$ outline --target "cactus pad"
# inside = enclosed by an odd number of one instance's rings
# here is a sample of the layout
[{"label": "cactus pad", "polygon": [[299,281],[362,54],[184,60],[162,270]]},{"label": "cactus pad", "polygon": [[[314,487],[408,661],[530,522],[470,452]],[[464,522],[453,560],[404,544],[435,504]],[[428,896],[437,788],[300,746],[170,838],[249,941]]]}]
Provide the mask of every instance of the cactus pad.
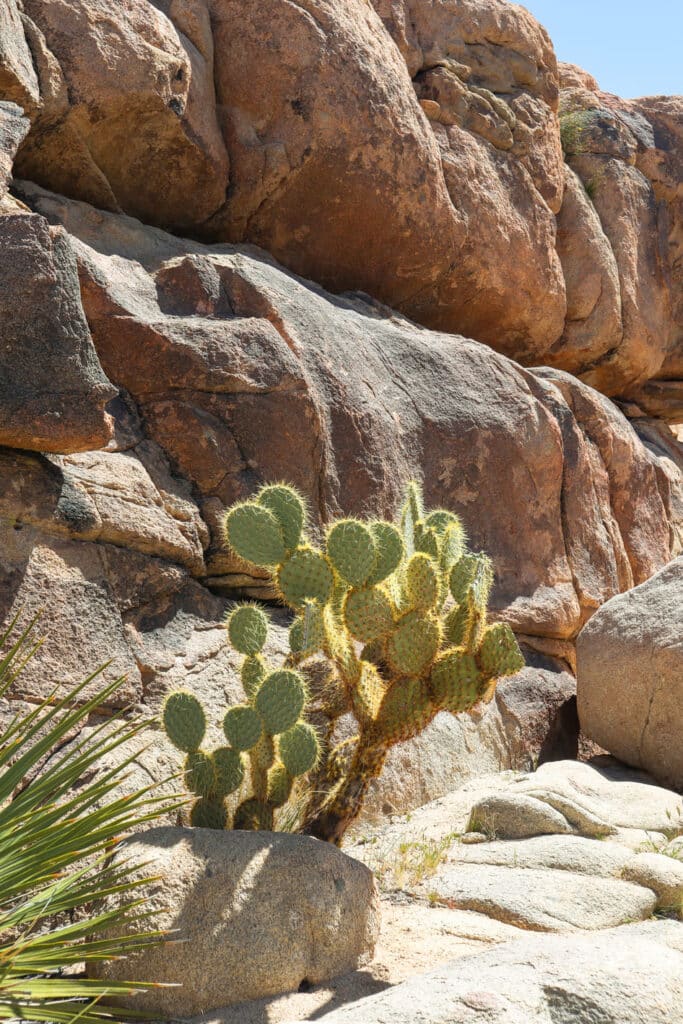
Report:
[{"label": "cactus pad", "polygon": [[186,753],[198,751],[206,731],[206,719],[200,702],[190,693],[186,691],[176,691],[168,696],[165,702],[162,715],[163,726],[171,742],[180,750]]},{"label": "cactus pad", "polygon": [[187,755],[184,766],[184,781],[189,791],[199,797],[207,797],[213,793],[216,783],[215,771],[211,756],[201,751],[194,751]]},{"label": "cactus pad", "polygon": [[285,559],[286,549],[282,531],[274,514],[266,508],[254,502],[248,502],[231,507],[225,519],[225,531],[228,544],[242,559],[259,566],[272,566],[280,564]]},{"label": "cactus pad", "polygon": [[376,559],[374,567],[366,581],[366,586],[372,586],[381,582],[394,573],[401,563],[404,553],[403,543],[399,530],[392,524],[379,521],[370,523],[369,527],[375,543],[376,553]]},{"label": "cactus pad", "polygon": [[439,553],[439,538],[435,529],[418,523],[415,529],[415,536],[414,545],[416,551],[425,553],[437,560]]},{"label": "cactus pad", "polygon": [[215,798],[202,798],[193,805],[190,815],[190,823],[194,827],[222,830],[226,827],[228,818],[226,806],[223,800]]},{"label": "cactus pad", "polygon": [[367,643],[388,634],[393,629],[394,621],[391,604],[386,594],[380,588],[372,587],[367,589],[353,590],[348,593],[344,605],[343,616],[346,626],[353,637],[363,643]]},{"label": "cactus pad", "polygon": [[311,655],[322,648],[325,640],[325,632],[322,608],[316,602],[308,601],[304,605],[303,609],[290,628],[289,637],[290,649],[293,653],[305,656]]},{"label": "cactus pad", "polygon": [[439,599],[439,580],[436,564],[430,556],[422,552],[416,552],[409,561],[406,570],[405,583],[411,606],[416,610],[427,611],[436,605]]},{"label": "cactus pad", "polygon": [[449,643],[456,647],[465,646],[467,641],[470,616],[469,608],[466,601],[461,604],[455,606],[448,613],[444,621],[444,630],[445,636]]},{"label": "cactus pad", "polygon": [[242,664],[241,671],[241,679],[243,688],[246,696],[251,700],[268,673],[268,668],[264,659],[258,655],[253,655],[245,658]]},{"label": "cactus pad", "polygon": [[385,696],[375,724],[375,732],[391,745],[403,741],[419,734],[430,722],[438,710],[432,699],[426,681],[414,677],[396,680]]},{"label": "cactus pad", "polygon": [[451,593],[456,604],[462,604],[466,601],[469,588],[475,577],[478,565],[478,558],[475,554],[466,553],[456,562],[452,568],[450,576],[450,587]]},{"label": "cactus pad", "polygon": [[440,641],[440,632],[437,623],[432,619],[415,612],[408,612],[399,622],[387,645],[387,656],[393,670],[399,675],[411,676],[420,674],[427,669],[435,657]]},{"label": "cactus pad", "polygon": [[320,753],[320,747],[317,735],[312,726],[306,723],[299,722],[290,729],[279,736],[278,741],[279,756],[288,773],[293,777],[305,774],[315,766]]},{"label": "cactus pad", "polygon": [[226,714],[223,721],[223,730],[228,741],[236,751],[247,751],[256,745],[261,736],[262,730],[261,720],[257,712],[249,704],[232,706]]},{"label": "cactus pad", "polygon": [[280,567],[277,578],[278,586],[285,603],[296,610],[300,609],[307,600],[313,600],[325,605],[329,600],[333,589],[334,579],[331,566],[323,555],[309,547],[305,546],[297,549]]},{"label": "cactus pad", "polygon": [[229,747],[220,747],[213,752],[212,757],[216,779],[215,792],[217,796],[224,797],[229,795],[239,789],[244,779],[244,768],[241,756],[237,751]]},{"label": "cactus pad", "polygon": [[433,668],[431,675],[431,686],[435,701],[443,709],[456,713],[466,711],[478,702],[480,695],[479,690],[483,680],[473,656],[461,648],[455,648],[442,653]]},{"label": "cactus pad", "polygon": [[509,626],[505,623],[495,623],[485,630],[477,656],[478,663],[485,678],[496,678],[515,674],[524,667],[524,661],[515,637]]},{"label": "cactus pad", "polygon": [[281,529],[285,545],[289,552],[294,550],[300,542],[305,519],[305,506],[302,498],[295,489],[287,485],[280,484],[265,486],[259,493],[257,500],[259,504],[267,508],[275,517]]},{"label": "cactus pad", "polygon": [[382,679],[376,667],[369,662],[361,661],[360,670],[352,692],[352,700],[354,712],[360,724],[366,724],[375,720],[378,714],[387,689],[386,683]]},{"label": "cactus pad", "polygon": [[329,531],[327,537],[327,552],[329,559],[340,576],[352,586],[362,587],[375,566],[377,553],[373,535],[368,526],[355,520],[339,520]]},{"label": "cactus pad", "polygon": [[443,509],[433,509],[426,517],[424,521],[425,526],[433,529],[439,537],[444,535],[448,527],[454,524],[459,524],[459,520],[457,516],[449,510]]},{"label": "cactus pad", "polygon": [[282,763],[275,763],[268,773],[267,782],[267,800],[273,807],[277,808],[283,806],[287,801],[291,794],[294,779]]},{"label": "cactus pad", "polygon": [[236,608],[229,616],[227,625],[230,642],[235,650],[245,655],[257,655],[263,648],[267,639],[268,627],[268,619],[264,612],[254,605],[243,605]]},{"label": "cactus pad", "polygon": [[278,670],[266,677],[255,697],[255,707],[261,717],[266,730],[271,736],[285,732],[297,722],[305,703],[305,689],[302,677],[296,672],[289,670]]},{"label": "cactus pad", "polygon": [[272,830],[273,824],[273,811],[267,802],[252,798],[242,802],[235,811],[233,829],[254,831],[259,830]]}]

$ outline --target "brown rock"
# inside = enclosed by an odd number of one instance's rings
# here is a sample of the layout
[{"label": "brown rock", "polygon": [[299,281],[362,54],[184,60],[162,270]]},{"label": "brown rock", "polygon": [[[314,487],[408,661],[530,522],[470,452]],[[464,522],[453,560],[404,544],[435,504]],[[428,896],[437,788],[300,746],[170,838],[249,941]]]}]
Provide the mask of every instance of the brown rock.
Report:
[{"label": "brown rock", "polygon": [[0,99],[15,103],[24,109],[32,109],[39,101],[39,84],[33,64],[31,52],[23,28],[19,5],[16,0],[4,0],[0,10]]},{"label": "brown rock", "polygon": [[116,392],[105,376],[95,353],[82,309],[74,256],[64,230],[50,228],[44,218],[20,212],[0,217],[0,317],[3,343],[0,349],[0,444],[21,448],[55,452],[71,452],[103,447],[111,435],[111,421],[104,411],[105,404]]},{"label": "brown rock", "polygon": [[549,365],[558,365],[571,372],[580,373],[585,367],[611,352],[620,344],[622,336],[621,293],[617,266],[612,248],[604,233],[597,213],[581,181],[571,169],[567,167],[564,200],[558,216],[557,250],[562,264],[567,292],[567,311],[564,332],[546,358]]},{"label": "brown rock", "polygon": [[28,120],[22,116],[22,111],[17,105],[9,102],[0,102],[0,203],[8,187],[12,174],[12,165],[17,150],[28,131],[30,126]]},{"label": "brown rock", "polygon": [[[531,374],[476,343],[419,330],[382,307],[355,298],[335,299],[284,272],[265,258],[185,242],[113,215],[105,215],[33,190],[31,199],[54,219],[67,218],[78,250],[84,300],[100,356],[112,378],[128,387],[141,407],[149,432],[201,495],[203,513],[215,530],[207,564],[213,583],[234,584],[237,567],[226,557],[217,527],[220,508],[248,494],[262,480],[289,478],[308,495],[320,526],[342,511],[354,514],[392,513],[405,479],[424,473],[428,503],[455,508],[462,514],[474,545],[492,552],[499,580],[492,599],[496,612],[525,634],[569,640],[599,604],[661,567],[672,554],[669,521],[674,478],[659,468],[658,457],[645,449],[613,405],[562,373]],[[363,375],[351,370],[362,360]]]},{"label": "brown rock", "polygon": [[601,608],[582,631],[577,642],[578,705],[581,724],[585,733],[628,764],[643,768],[665,785],[683,790],[683,752],[680,744],[683,673],[683,558],[679,557],[642,585],[613,599]]},{"label": "brown rock", "polygon": [[197,225],[213,213],[223,201],[228,178],[228,160],[216,120],[211,37],[196,35],[197,43],[179,31],[159,8],[146,0],[127,0],[113,8],[103,0],[25,0],[24,9],[32,21],[33,31],[44,39],[43,78],[50,77],[49,100],[38,114],[17,162],[20,173],[69,195],[76,195],[106,209],[124,209],[151,222],[177,228]]}]

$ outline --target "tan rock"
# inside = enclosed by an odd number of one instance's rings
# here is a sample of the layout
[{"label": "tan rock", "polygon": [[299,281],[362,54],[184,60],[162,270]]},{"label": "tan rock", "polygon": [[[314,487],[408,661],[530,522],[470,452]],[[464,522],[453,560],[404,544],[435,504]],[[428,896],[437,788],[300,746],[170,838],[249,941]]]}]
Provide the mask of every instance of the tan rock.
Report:
[{"label": "tan rock", "polygon": [[683,558],[679,557],[642,585],[608,602],[584,628],[577,641],[578,705],[582,727],[586,733],[626,763],[645,769],[663,783],[678,788],[683,787],[683,754],[679,740],[683,649],[680,642],[683,631]]},{"label": "tan rock", "polygon": [[556,364],[575,373],[617,347],[622,337],[621,293],[617,266],[611,246],[603,231],[598,215],[582,183],[571,169],[567,166],[564,199],[558,218],[557,250],[562,264],[567,292],[567,311],[564,332],[545,361],[550,365]]},{"label": "tan rock", "polygon": [[19,5],[16,0],[4,0],[0,13],[0,99],[16,103],[26,111],[38,105],[40,96],[38,81],[34,67],[31,53],[23,28]]},{"label": "tan rock", "polygon": [[[162,1015],[187,1016],[248,999],[295,990],[304,982],[314,985],[350,970],[371,957],[380,926],[374,877],[366,867],[328,844],[290,834],[227,832],[199,829],[157,828],[127,842],[116,856],[143,863],[152,859],[157,879],[142,888],[149,908],[157,911],[157,927],[175,930],[170,942],[107,964],[90,964],[92,975],[113,979],[149,979],[171,983],[174,987],[148,990],[134,999],[135,1008]],[[137,873],[142,879],[150,873],[147,867]]]},{"label": "tan rock", "polygon": [[657,905],[659,909],[674,912],[683,919],[683,863],[673,857],[654,853],[640,853],[626,865],[621,874],[622,878],[653,890],[657,897]]},{"label": "tan rock", "polygon": [[196,225],[213,213],[223,201],[228,178],[228,159],[216,120],[211,49],[203,53],[149,0],[127,0],[113,10],[102,0],[25,0],[24,10],[45,40],[53,77],[62,74],[67,92],[67,104],[63,94],[39,114],[18,162],[21,174],[68,194],[77,195],[105,209],[125,209],[153,223],[179,228]]},{"label": "tan rock", "polygon": [[483,913],[497,920],[533,931],[559,931],[594,930],[615,927],[633,920],[645,920],[651,916],[656,904],[655,894],[648,889],[628,882],[577,874],[570,871],[540,870],[527,867],[506,867],[478,864],[459,864],[442,868],[435,877],[421,886],[423,891],[427,888],[450,906]]}]

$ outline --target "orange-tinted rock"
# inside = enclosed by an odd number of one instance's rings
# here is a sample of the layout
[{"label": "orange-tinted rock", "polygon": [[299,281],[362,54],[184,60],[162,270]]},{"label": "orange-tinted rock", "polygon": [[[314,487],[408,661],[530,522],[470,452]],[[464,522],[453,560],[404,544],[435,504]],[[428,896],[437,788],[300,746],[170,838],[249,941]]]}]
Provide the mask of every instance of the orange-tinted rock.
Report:
[{"label": "orange-tinted rock", "polygon": [[151,222],[175,228],[193,227],[212,214],[223,202],[228,179],[228,159],[216,121],[210,36],[199,32],[192,41],[148,0],[125,0],[113,6],[104,0],[25,0],[24,8],[42,58],[37,63],[43,101],[31,133],[18,158],[18,173],[62,192],[85,199],[105,209],[124,209]]},{"label": "orange-tinted rock", "polygon": [[189,243],[120,217],[102,214],[33,189],[26,196],[53,219],[68,222],[78,254],[84,302],[93,336],[108,374],[133,392],[149,431],[199,493],[203,515],[215,531],[206,566],[215,586],[261,585],[240,576],[222,546],[218,520],[222,507],[249,494],[261,481],[288,478],[307,494],[320,526],[338,514],[392,513],[405,480],[417,474],[424,476],[427,500],[461,512],[474,545],[491,551],[499,578],[492,602],[497,613],[527,635],[570,639],[600,604],[664,564],[671,555],[670,517],[672,482],[613,405],[567,375],[548,370],[541,378],[475,342],[418,329],[382,306],[357,298],[335,298],[282,270],[263,254]]}]

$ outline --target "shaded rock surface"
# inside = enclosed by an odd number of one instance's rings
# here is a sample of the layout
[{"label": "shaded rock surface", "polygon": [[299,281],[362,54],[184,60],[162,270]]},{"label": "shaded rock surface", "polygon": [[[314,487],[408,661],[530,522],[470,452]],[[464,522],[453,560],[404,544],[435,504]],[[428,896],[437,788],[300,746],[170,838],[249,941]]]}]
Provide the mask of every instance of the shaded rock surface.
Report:
[{"label": "shaded rock surface", "polygon": [[[148,990],[134,999],[134,1007],[154,1013],[186,1016],[245,999],[296,989],[305,979],[311,986],[348,971],[372,956],[379,925],[378,908],[371,871],[331,846],[308,837],[268,833],[224,832],[202,829],[156,828],[128,841],[115,856],[140,862],[152,861],[157,879],[144,885],[149,908],[158,912],[157,927],[175,930],[177,939],[108,964],[90,964],[90,972],[96,976],[114,979],[150,979],[171,983],[173,987]],[[150,871],[143,867],[138,876],[143,879]]]},{"label": "shaded rock surface", "polygon": [[680,742],[683,675],[683,557],[679,557],[641,586],[608,602],[581,632],[577,645],[578,705],[580,718],[588,735],[627,763],[644,768],[665,784],[683,790],[683,753]]}]

